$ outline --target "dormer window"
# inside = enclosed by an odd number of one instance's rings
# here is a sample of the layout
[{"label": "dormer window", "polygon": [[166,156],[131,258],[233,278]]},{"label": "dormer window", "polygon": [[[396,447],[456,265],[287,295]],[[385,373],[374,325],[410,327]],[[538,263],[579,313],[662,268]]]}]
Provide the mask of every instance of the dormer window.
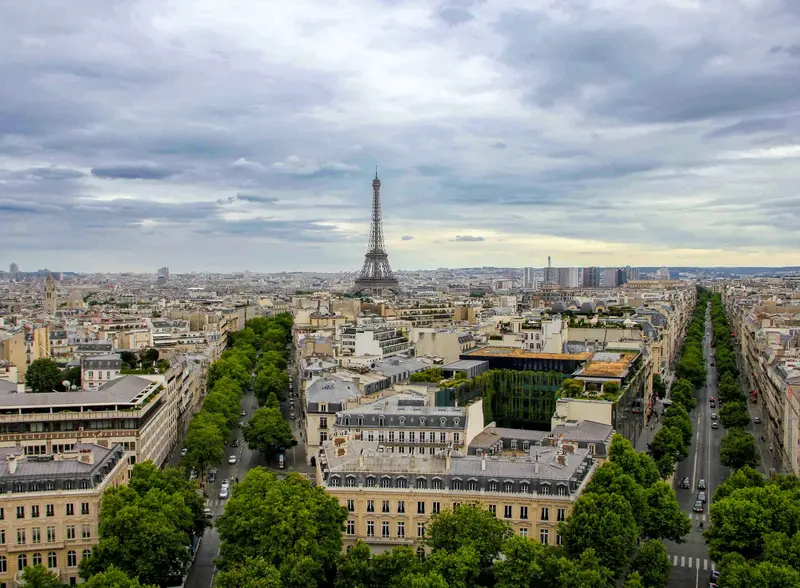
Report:
[{"label": "dormer window", "polygon": [[445,426],[446,424],[446,419],[445,417],[441,417],[440,420],[440,424],[441,426]]},{"label": "dormer window", "polygon": [[454,426],[459,426],[460,422],[460,419],[458,418],[454,418],[453,421]]},{"label": "dormer window", "polygon": [[360,416],[358,418],[358,425],[359,427],[363,426],[363,418],[364,417]]},{"label": "dormer window", "polygon": [[399,424],[401,425],[405,424],[405,420],[406,420],[404,416],[400,416],[402,417],[399,417]]},{"label": "dormer window", "polygon": [[426,419],[425,417],[421,417],[420,416],[419,421],[420,426],[424,426],[426,421]]},{"label": "dormer window", "polygon": [[488,487],[489,491],[496,492],[499,490],[499,486],[497,481],[493,480],[492,479],[489,483]]},{"label": "dormer window", "polygon": [[323,404],[325,403],[321,404],[320,403],[319,408],[320,412],[328,412],[328,409],[327,404]]}]

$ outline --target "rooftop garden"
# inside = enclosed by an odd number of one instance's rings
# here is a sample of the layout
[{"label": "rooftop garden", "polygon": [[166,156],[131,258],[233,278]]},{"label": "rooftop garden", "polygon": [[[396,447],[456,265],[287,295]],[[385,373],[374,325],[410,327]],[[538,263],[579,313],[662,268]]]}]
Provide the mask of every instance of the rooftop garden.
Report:
[{"label": "rooftop garden", "polygon": [[563,398],[576,398],[614,402],[618,399],[622,390],[618,382],[594,383],[572,378],[567,378],[562,383],[557,395]]}]

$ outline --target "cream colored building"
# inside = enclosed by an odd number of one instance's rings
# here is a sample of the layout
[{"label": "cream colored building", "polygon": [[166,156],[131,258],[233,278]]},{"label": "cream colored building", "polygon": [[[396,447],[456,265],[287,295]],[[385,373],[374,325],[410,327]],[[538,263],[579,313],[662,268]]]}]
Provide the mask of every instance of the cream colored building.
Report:
[{"label": "cream colored building", "polygon": [[99,540],[99,514],[102,494],[106,489],[126,484],[128,477],[127,459],[122,444],[107,444],[103,445],[81,443],[64,450],[53,448],[52,452],[40,455],[27,455],[15,447],[0,447],[0,562],[0,586],[21,587],[21,575],[25,567],[41,564],[57,575],[62,584],[75,584],[79,582],[78,564]]},{"label": "cream colored building", "polygon": [[450,363],[458,360],[461,353],[465,353],[476,346],[475,338],[471,333],[441,329],[415,329],[411,332],[415,342],[417,357],[437,357],[442,359],[444,363]]},{"label": "cream colored building", "polygon": [[55,315],[58,305],[57,281],[49,273],[45,281],[45,288],[43,304],[43,309],[45,313],[52,316]]},{"label": "cream colored building", "polygon": [[443,450],[434,455],[390,453],[377,441],[357,441],[351,436],[337,436],[323,444],[321,457],[317,464],[316,482],[339,500],[348,512],[343,540],[346,549],[361,539],[375,552],[386,551],[397,545],[416,545],[419,553],[424,553],[421,542],[432,515],[467,504],[478,504],[509,524],[516,534],[551,545],[561,545],[558,523],[565,520],[597,466],[589,451],[568,443],[553,447],[534,446],[528,453],[517,455],[470,456],[453,450]]},{"label": "cream colored building", "polygon": [[27,367],[25,336],[24,332],[20,331],[15,333],[11,333],[0,331],[0,360],[4,360],[17,367],[19,381],[23,383]]}]

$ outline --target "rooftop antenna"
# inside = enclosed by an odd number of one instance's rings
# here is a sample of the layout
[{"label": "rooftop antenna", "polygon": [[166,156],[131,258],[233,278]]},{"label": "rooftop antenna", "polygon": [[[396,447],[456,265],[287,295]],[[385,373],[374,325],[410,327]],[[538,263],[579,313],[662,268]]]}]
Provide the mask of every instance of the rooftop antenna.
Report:
[{"label": "rooftop antenna", "polygon": [[378,167],[376,164],[375,168],[376,170],[375,179],[378,179]]}]

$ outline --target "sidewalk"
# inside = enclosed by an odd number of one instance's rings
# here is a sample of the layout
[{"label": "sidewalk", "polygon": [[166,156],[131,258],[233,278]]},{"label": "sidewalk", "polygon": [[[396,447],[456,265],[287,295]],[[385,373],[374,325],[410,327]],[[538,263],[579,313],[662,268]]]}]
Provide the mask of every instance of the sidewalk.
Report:
[{"label": "sidewalk", "polygon": [[[637,439],[634,449],[639,452],[647,453],[649,444],[660,428],[663,418],[663,413],[665,408],[661,399],[655,401],[653,413],[648,422],[644,424],[643,432]],[[663,380],[667,388],[665,399],[669,399],[670,391],[671,386],[674,380],[674,374],[668,370],[664,370]]]}]

